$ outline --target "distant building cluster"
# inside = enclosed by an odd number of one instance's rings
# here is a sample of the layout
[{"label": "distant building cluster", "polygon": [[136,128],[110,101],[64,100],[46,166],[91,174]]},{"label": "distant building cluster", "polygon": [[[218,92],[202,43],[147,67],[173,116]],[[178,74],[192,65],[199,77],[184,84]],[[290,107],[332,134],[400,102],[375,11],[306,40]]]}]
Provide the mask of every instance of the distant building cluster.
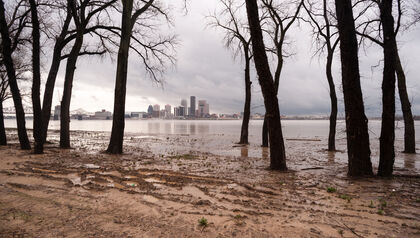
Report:
[{"label": "distant building cluster", "polygon": [[131,114],[131,117],[146,118],[153,118],[174,119],[172,118],[178,119],[182,119],[189,118],[187,119],[198,118],[211,118],[212,116],[210,113],[210,107],[206,100],[198,100],[198,104],[196,104],[196,96],[190,96],[190,101],[188,106],[188,99],[181,99],[180,105],[173,108],[169,104],[165,105],[162,110],[159,104],[153,105],[149,105],[147,112],[139,113],[136,115]]}]

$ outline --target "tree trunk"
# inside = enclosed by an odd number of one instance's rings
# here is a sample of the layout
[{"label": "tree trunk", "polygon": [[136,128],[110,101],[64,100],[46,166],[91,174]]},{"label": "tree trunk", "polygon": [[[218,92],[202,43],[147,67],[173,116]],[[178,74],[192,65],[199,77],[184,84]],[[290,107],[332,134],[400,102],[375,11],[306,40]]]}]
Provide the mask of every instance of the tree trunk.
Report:
[{"label": "tree trunk", "polygon": [[43,154],[42,129],[42,112],[40,98],[40,86],[41,82],[40,63],[40,32],[38,16],[37,8],[37,4],[35,0],[30,0],[31,13],[32,23],[32,47],[33,45],[32,54],[32,70],[33,74],[32,91],[33,118],[33,135],[35,143],[34,144],[34,154]]},{"label": "tree trunk", "polygon": [[107,153],[117,154],[121,154],[123,151],[123,142],[125,122],[125,111],[126,89],[127,78],[128,60],[129,52],[130,38],[132,31],[131,14],[133,6],[132,0],[129,0],[123,3],[122,26],[120,45],[118,54],[115,92],[113,118],[113,122],[111,136],[109,145],[107,149]]},{"label": "tree trunk", "polygon": [[262,130],[262,147],[268,147],[269,142],[268,133],[268,127],[267,118],[265,115],[264,118]]},{"label": "tree trunk", "polygon": [[250,69],[250,64],[249,49],[245,47],[247,49],[244,49],[246,63],[245,68],[245,101],[243,118],[241,132],[240,140],[239,144],[248,144],[248,131],[250,116],[251,96],[251,90]]},{"label": "tree trunk", "polygon": [[380,4],[380,16],[383,29],[384,49],[384,64],[382,90],[383,94],[382,99],[383,110],[382,115],[382,121],[380,141],[380,158],[378,172],[378,176],[392,176],[395,157],[394,143],[395,137],[395,85],[396,47],[394,27],[394,20],[392,14],[392,0],[383,0]]},{"label": "tree trunk", "polygon": [[3,105],[3,102],[0,102],[0,145],[7,145],[7,140],[5,128],[4,123]]},{"label": "tree trunk", "polygon": [[70,148],[70,107],[72,91],[72,87],[75,73],[77,60],[83,43],[83,39],[84,29],[79,30],[79,31],[67,61],[65,77],[63,95],[61,103],[60,128],[60,148]]},{"label": "tree trunk", "polygon": [[250,31],[254,56],[254,60],[258,76],[258,79],[262,89],[266,111],[266,115],[268,124],[270,148],[270,168],[278,170],[287,170],[285,150],[281,126],[279,106],[273,78],[271,74],[263,40],[263,38],[258,10],[258,6],[256,0],[246,0],[247,15],[250,28]]},{"label": "tree trunk", "polygon": [[335,0],[339,32],[339,36],[341,41],[340,46],[342,74],[342,82],[344,98],[346,121],[347,147],[348,153],[348,176],[355,176],[372,175],[372,166],[370,158],[370,153],[368,127],[368,121],[365,115],[364,110],[363,98],[360,83],[360,79],[358,57],[358,48],[353,15],[351,0]]},{"label": "tree trunk", "polygon": [[61,53],[63,46],[65,37],[67,33],[68,28],[71,21],[71,16],[68,12],[60,35],[56,40],[54,47],[51,65],[49,71],[46,83],[43,100],[42,109],[42,120],[43,124],[42,129],[42,143],[46,143],[48,128],[51,115],[52,102],[53,98],[55,84],[59,69],[61,61]]},{"label": "tree trunk", "polygon": [[9,35],[7,24],[5,17],[5,13],[4,4],[2,0],[0,0],[0,28],[2,40],[3,61],[6,68],[10,90],[11,91],[15,107],[18,133],[19,140],[21,149],[27,150],[31,149],[31,148],[27,134],[25,123],[25,115],[22,103],[22,101],[19,89],[17,82],[15,70],[12,57],[11,45],[11,41]]},{"label": "tree trunk", "polygon": [[400,59],[398,52],[397,46],[395,46],[396,50],[396,71],[398,83],[398,89],[404,121],[404,153],[416,153],[415,142],[415,132],[414,121],[411,109],[411,106],[407,92],[406,83],[406,79],[405,75]]},{"label": "tree trunk", "polygon": [[338,111],[337,107],[337,98],[335,88],[335,86],[332,74],[332,68],[333,52],[328,52],[326,67],[326,74],[330,92],[331,110],[329,121],[329,128],[328,147],[328,151],[336,151],[335,140],[336,133],[336,129],[337,111]]}]

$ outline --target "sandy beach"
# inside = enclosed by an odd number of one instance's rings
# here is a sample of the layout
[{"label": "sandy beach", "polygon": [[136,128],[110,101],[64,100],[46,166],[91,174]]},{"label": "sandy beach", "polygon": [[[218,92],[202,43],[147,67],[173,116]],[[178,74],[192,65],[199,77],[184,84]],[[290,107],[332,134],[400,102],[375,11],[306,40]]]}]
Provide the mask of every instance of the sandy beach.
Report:
[{"label": "sandy beach", "polygon": [[[0,148],[0,237],[7,237],[418,237],[420,233],[420,180],[416,163],[420,159],[419,155],[407,155],[400,153],[402,147],[397,143],[396,177],[390,179],[372,178],[349,179],[346,175],[345,138],[337,141],[339,152],[332,153],[324,150],[326,143],[325,139],[311,138],[301,139],[285,138],[289,171],[284,173],[267,170],[269,162],[268,150],[252,145],[242,147],[232,144],[222,148],[214,148],[218,153],[187,149],[191,144],[207,146],[209,142],[189,135],[127,136],[125,140],[125,154],[120,156],[103,154],[110,136],[106,132],[72,132],[72,144],[74,149],[64,150],[58,149],[58,131],[51,132],[45,155],[36,155],[18,149],[16,130],[7,129],[11,144]],[[237,151],[224,153],[220,153],[221,149]],[[373,155],[378,152],[373,149]]]}]

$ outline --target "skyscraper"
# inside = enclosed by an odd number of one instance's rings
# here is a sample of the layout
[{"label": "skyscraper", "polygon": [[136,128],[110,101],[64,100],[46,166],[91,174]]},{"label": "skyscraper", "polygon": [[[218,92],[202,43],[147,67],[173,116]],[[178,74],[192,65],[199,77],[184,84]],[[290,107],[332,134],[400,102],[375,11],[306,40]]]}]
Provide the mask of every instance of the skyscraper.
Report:
[{"label": "skyscraper", "polygon": [[165,115],[167,118],[171,117],[171,105],[167,104],[166,106],[165,104],[165,111],[166,111]]},{"label": "skyscraper", "polygon": [[182,116],[187,116],[188,114],[188,112],[186,111],[188,107],[187,102],[187,100],[186,99],[182,99],[181,102],[181,106],[184,107],[184,115]]},{"label": "skyscraper", "polygon": [[189,114],[191,117],[195,117],[196,107],[196,103],[195,105],[196,99],[196,97],[194,96],[190,96],[190,110]]},{"label": "skyscraper", "polygon": [[205,101],[207,100],[200,100],[199,99],[198,104],[199,117],[205,117],[209,115],[209,104]]},{"label": "skyscraper", "polygon": [[151,105],[149,105],[147,112],[150,116],[151,115],[153,114],[153,106]]}]

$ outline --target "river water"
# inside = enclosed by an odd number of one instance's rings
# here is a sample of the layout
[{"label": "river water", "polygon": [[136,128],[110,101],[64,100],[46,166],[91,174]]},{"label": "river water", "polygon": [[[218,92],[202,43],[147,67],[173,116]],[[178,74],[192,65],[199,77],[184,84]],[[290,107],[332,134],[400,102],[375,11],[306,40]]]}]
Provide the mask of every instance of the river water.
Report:
[{"label": "river water", "polygon": [[[242,120],[126,120],[125,130],[126,134],[165,135],[220,135],[235,136],[239,139]],[[284,136],[287,138],[327,138],[328,134],[329,121],[325,120],[283,120],[282,123]],[[89,131],[110,132],[112,127],[112,120],[72,120],[70,124],[71,131]],[[259,143],[263,121],[261,120],[251,120],[249,126],[250,143]],[[381,122],[377,120],[371,120],[369,123],[369,129],[371,138],[379,138]],[[402,121],[397,121],[396,126],[396,140],[403,139],[404,128]],[[337,137],[345,137],[345,121],[337,121]],[[6,119],[5,124],[6,128],[16,128],[16,121],[13,119]],[[420,121],[415,121],[416,135],[416,141],[420,143]],[[60,121],[50,121],[49,129],[55,130],[59,130],[60,126]],[[33,124],[32,120],[27,120],[27,126],[30,130]]]},{"label": "river water", "polygon": [[[246,147],[238,147],[234,144],[239,141],[241,125],[241,120],[154,120],[126,120],[125,130],[126,142],[135,141],[141,138],[149,138],[150,140],[144,139],[138,146],[145,146],[156,154],[162,154],[201,152],[225,156],[244,157],[268,157],[268,151],[260,147],[261,141],[262,120],[251,120],[249,126],[249,139],[250,145]],[[329,120],[283,120],[282,125],[288,157],[309,157],[315,159],[328,160],[333,155],[337,163],[347,164],[345,125],[344,121],[337,121],[337,149],[343,152],[331,154],[323,152],[327,146]],[[403,149],[403,141],[404,129],[402,121],[397,121],[396,126],[396,156],[395,167],[403,170],[407,168],[416,173],[420,173],[420,154],[414,155],[409,155],[401,153]],[[112,120],[71,120],[70,127],[72,131],[88,131],[103,132],[104,138],[108,138],[112,127]],[[372,155],[372,162],[374,166],[378,164],[379,152],[379,141],[381,121],[371,119],[369,126]],[[420,147],[420,121],[415,121],[417,149]],[[16,121],[8,118],[5,122],[6,128],[16,128]],[[59,130],[59,121],[51,121],[48,129]],[[27,127],[32,128],[33,120],[27,120]],[[107,139],[101,142],[106,144]],[[306,141],[303,139],[311,139]]]}]

